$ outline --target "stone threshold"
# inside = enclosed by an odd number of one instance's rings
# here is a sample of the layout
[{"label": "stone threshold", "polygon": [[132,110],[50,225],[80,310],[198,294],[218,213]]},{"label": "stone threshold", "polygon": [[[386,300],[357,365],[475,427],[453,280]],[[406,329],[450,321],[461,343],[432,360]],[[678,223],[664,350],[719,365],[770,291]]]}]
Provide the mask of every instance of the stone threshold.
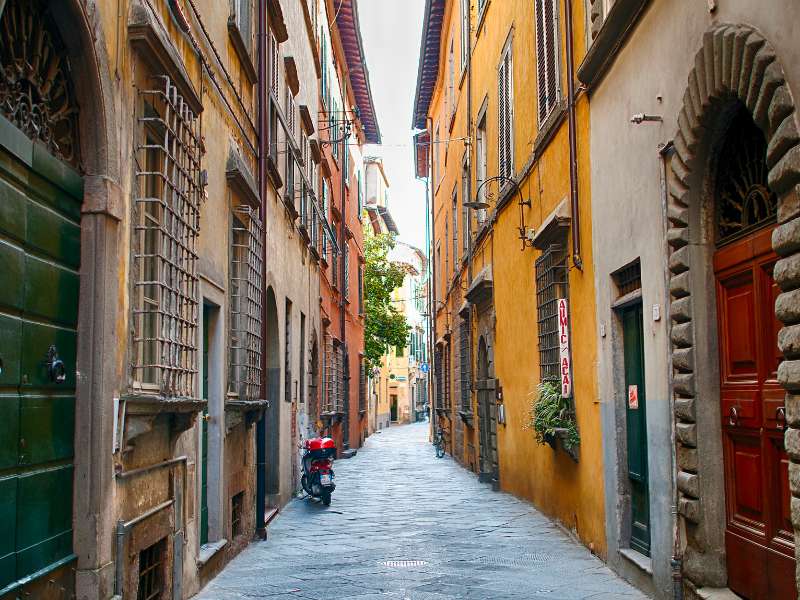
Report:
[{"label": "stone threshold", "polygon": [[620,548],[618,552],[624,558],[649,576],[652,576],[652,559],[630,548]]},{"label": "stone threshold", "polygon": [[198,566],[203,567],[219,552],[226,546],[228,542],[227,539],[222,538],[220,540],[202,545],[200,549],[197,561]]}]

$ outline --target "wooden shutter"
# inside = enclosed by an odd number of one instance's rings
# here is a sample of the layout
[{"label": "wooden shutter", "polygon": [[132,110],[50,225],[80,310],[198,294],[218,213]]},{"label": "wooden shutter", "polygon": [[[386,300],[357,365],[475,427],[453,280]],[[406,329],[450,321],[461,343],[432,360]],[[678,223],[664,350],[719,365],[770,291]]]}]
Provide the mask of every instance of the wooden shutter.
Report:
[{"label": "wooden shutter", "polygon": [[512,49],[510,44],[505,51],[498,70],[499,106],[499,174],[510,178],[513,174],[513,82]]},{"label": "wooden shutter", "polygon": [[279,98],[278,94],[279,82],[279,52],[277,40],[272,32],[270,32],[270,87],[272,92],[276,98]]},{"label": "wooden shutter", "polygon": [[537,59],[537,78],[539,107],[538,112],[540,123],[547,118],[558,100],[559,91],[558,70],[558,27],[555,0],[536,0]]}]

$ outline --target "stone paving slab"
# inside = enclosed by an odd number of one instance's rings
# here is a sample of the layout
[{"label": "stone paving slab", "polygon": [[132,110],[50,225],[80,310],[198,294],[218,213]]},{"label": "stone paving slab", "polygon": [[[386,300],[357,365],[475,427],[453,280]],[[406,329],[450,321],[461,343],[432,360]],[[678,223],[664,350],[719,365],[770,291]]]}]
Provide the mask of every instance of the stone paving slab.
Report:
[{"label": "stone paving slab", "polygon": [[[267,541],[253,543],[237,557],[197,596],[195,600],[237,600],[249,598],[316,600],[642,600],[647,597],[623,581],[585,548],[578,544],[532,506],[505,493],[496,493],[448,457],[437,459],[427,439],[428,423],[390,428],[372,436],[354,458],[335,462],[337,486],[330,508],[312,499],[295,499],[270,523]],[[390,566],[388,561],[420,561],[412,565]]]}]

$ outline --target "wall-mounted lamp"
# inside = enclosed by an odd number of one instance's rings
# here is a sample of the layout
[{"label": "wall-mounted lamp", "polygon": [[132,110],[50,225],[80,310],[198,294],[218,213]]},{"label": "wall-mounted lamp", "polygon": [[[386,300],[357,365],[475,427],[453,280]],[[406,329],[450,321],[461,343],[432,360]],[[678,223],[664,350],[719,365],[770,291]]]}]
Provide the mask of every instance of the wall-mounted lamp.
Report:
[{"label": "wall-mounted lamp", "polygon": [[490,182],[499,181],[506,183],[510,183],[517,192],[519,199],[518,203],[520,214],[519,238],[522,242],[522,251],[528,246],[532,246],[532,241],[528,238],[527,231],[525,224],[524,207],[530,208],[532,204],[530,199],[525,200],[518,184],[513,178],[499,175],[487,179],[483,181],[476,191],[476,200],[463,203],[464,206],[471,209],[485,209],[489,207],[488,203],[479,201],[481,189]]}]

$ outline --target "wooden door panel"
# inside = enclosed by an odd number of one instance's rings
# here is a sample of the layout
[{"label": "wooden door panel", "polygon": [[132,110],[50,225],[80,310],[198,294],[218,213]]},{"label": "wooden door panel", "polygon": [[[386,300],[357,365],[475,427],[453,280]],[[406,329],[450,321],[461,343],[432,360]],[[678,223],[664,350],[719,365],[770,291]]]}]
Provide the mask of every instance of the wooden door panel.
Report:
[{"label": "wooden door panel", "polygon": [[758,373],[757,367],[758,353],[756,338],[755,307],[756,303],[751,271],[749,269],[719,284],[719,303],[722,314],[721,349],[722,384],[757,381]]},{"label": "wooden door panel", "polygon": [[765,532],[765,506],[763,498],[763,460],[760,440],[755,436],[729,431],[726,442],[728,491],[729,525],[743,529],[742,535],[753,535],[764,540]]},{"label": "wooden door panel", "polygon": [[[764,593],[768,590],[768,578],[767,573],[768,565],[767,552],[766,548],[744,537],[740,536],[728,529],[726,533],[726,547],[728,551],[726,558],[728,577],[728,587],[732,590],[740,593],[744,590],[748,591],[749,600],[775,600]],[[736,549],[733,553],[730,549]]]},{"label": "wooden door panel", "polygon": [[771,510],[775,517],[768,533],[770,538],[772,548],[783,552],[793,553],[793,528],[791,522],[791,493],[789,483],[789,460],[784,448],[783,435],[777,433],[769,436],[766,457],[770,480],[770,488],[775,491],[771,495]]}]

